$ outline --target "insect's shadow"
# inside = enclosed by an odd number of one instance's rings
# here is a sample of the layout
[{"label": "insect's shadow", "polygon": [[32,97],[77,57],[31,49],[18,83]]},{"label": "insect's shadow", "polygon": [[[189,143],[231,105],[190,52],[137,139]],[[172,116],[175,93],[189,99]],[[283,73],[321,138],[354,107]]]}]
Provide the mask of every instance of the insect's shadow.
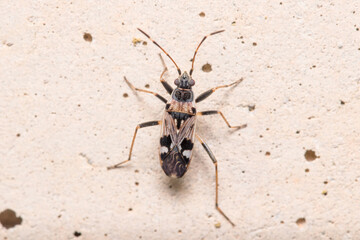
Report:
[{"label": "insect's shadow", "polygon": [[184,190],[185,184],[186,184],[182,178],[168,178],[164,183],[168,185],[169,191],[169,192],[173,193],[175,192],[177,193],[182,192],[183,188]]}]

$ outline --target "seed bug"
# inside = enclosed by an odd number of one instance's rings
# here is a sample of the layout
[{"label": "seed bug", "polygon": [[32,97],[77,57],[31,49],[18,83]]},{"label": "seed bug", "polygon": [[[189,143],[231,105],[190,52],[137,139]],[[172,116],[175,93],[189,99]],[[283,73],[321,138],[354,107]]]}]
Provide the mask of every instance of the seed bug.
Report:
[{"label": "seed bug", "polygon": [[124,75],[125,82],[135,91],[146,92],[154,95],[166,104],[164,114],[162,120],[146,122],[137,125],[132,141],[129,153],[128,159],[115,165],[108,167],[108,169],[114,169],[131,160],[132,152],[138,129],[152,126],[161,125],[160,149],[159,154],[161,167],[167,176],[174,178],[180,178],[185,174],[191,161],[195,137],[198,139],[211,159],[215,167],[216,183],[216,188],[215,207],[234,227],[235,225],[220,208],[218,202],[218,169],[217,160],[207,144],[199,135],[195,133],[196,116],[219,114],[223,119],[229,128],[241,129],[247,126],[246,124],[238,126],[231,126],[221,111],[214,110],[208,111],[197,112],[194,104],[200,102],[208,97],[218,89],[232,86],[240,83],[242,79],[227,85],[224,85],[212,88],[204,92],[195,99],[192,88],[195,84],[192,74],[194,69],[194,64],[196,55],[202,43],[210,36],[223,32],[224,30],[217,31],[205,36],[198,45],[193,56],[191,68],[188,75],[187,71],[182,72],[176,63],[166,51],[145,32],[138,28],[139,31],[143,34],[165,53],[174,64],[177,70],[179,75],[174,82],[177,88],[173,89],[164,79],[164,75],[168,70],[160,53],[159,55],[164,67],[160,77],[160,81],[166,90],[172,96],[169,101],[157,93],[134,87]]}]

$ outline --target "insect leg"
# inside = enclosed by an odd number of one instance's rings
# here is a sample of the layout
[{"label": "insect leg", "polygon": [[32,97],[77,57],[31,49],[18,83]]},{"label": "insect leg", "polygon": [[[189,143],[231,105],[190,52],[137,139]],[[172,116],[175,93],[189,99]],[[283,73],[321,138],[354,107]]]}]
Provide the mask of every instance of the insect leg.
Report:
[{"label": "insect leg", "polygon": [[230,84],[226,85],[219,86],[208,90],[204,92],[197,97],[195,101],[197,103],[202,101],[208,97],[214,92],[218,89],[223,88],[229,87],[235,85],[236,85],[243,81],[243,78],[240,79]]},{"label": "insect leg", "polygon": [[161,121],[151,121],[149,122],[142,123],[138,125],[137,125],[132,141],[131,145],[128,159],[124,161],[119,163],[112,166],[107,167],[108,170],[117,168],[121,165],[125,163],[130,161],[131,159],[132,152],[136,136],[138,129],[141,128],[153,126],[160,125],[161,123]]},{"label": "insect leg", "polygon": [[168,70],[168,69],[160,53],[159,54],[160,58],[162,63],[164,67],[164,69],[160,77],[160,80],[162,84],[168,93],[171,94],[173,92],[173,88],[169,85],[163,77],[163,76]]},{"label": "insect leg", "polygon": [[125,76],[124,75],[124,79],[128,85],[133,89],[131,90],[137,91],[144,92],[152,94],[161,100],[162,102],[167,103],[167,100],[163,97],[157,93],[151,91],[140,89],[135,87],[129,82]]},{"label": "insect leg", "polygon": [[207,115],[220,114],[223,119],[229,128],[234,128],[241,129],[247,127],[247,124],[245,124],[238,126],[231,126],[221,111],[211,110],[213,111],[208,111],[198,112],[197,115],[204,116],[202,115]]},{"label": "insect leg", "polygon": [[225,217],[227,221],[231,223],[232,226],[236,226],[235,225],[225,214],[220,208],[218,202],[218,172],[217,161],[214,155],[207,144],[201,139],[201,137],[196,134],[196,137],[200,142],[208,154],[214,164],[215,168],[216,180],[216,190],[215,205],[216,209]]}]

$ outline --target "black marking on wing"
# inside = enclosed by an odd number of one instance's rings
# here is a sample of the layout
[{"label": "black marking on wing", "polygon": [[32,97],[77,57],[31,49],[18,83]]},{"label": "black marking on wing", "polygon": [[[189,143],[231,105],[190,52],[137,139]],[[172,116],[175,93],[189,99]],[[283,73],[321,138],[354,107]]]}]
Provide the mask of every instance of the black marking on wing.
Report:
[{"label": "black marking on wing", "polygon": [[164,136],[160,138],[160,145],[163,146],[170,148],[171,143],[171,139],[170,135],[166,135],[168,136]]},{"label": "black marking on wing", "polygon": [[160,153],[160,156],[162,160],[164,160],[168,154],[169,154],[172,141],[170,135],[166,135],[168,136],[164,136],[160,138],[160,143],[161,147],[165,147],[167,148],[167,152],[164,152]]},{"label": "black marking on wing", "polygon": [[189,139],[186,138],[182,141],[181,146],[181,153],[186,164],[187,166],[189,163],[190,159],[188,157],[184,156],[183,152],[186,150],[190,150],[190,152],[193,148],[193,144],[194,145],[192,141]]},{"label": "black marking on wing", "polygon": [[194,144],[193,143],[194,129],[196,117],[185,113],[165,112],[164,115],[163,121],[162,135],[160,139],[160,161],[162,168],[166,175],[171,177],[178,178],[182,177],[186,172],[189,166],[191,159],[191,155]]}]

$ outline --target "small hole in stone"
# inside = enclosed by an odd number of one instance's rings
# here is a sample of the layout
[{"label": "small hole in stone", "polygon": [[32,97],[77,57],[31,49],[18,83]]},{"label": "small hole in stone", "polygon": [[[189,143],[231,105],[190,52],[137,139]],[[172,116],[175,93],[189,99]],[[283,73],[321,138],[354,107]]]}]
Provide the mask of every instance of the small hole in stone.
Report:
[{"label": "small hole in stone", "polygon": [[343,105],[345,105],[345,102],[342,100],[340,100],[340,104]]},{"label": "small hole in stone", "polygon": [[178,233],[181,233],[183,231],[180,229],[179,228]]},{"label": "small hole in stone", "polygon": [[319,157],[317,156],[316,155],[315,151],[311,150],[306,150],[305,154],[304,155],[305,159],[308,161],[313,161],[317,158]]},{"label": "small hole in stone", "polygon": [[22,218],[20,217],[16,217],[16,213],[12,210],[10,209],[6,209],[0,213],[0,222],[4,228],[5,227],[7,229],[15,227],[16,225],[20,225],[22,222]]},{"label": "small hole in stone", "polygon": [[146,83],[145,88],[149,88],[150,86],[151,85],[147,84]]},{"label": "small hole in stone", "polygon": [[83,37],[85,41],[92,42],[92,35],[89,33],[84,33]]},{"label": "small hole in stone", "polygon": [[75,237],[77,237],[81,236],[81,232],[76,231],[73,233]]},{"label": "small hole in stone", "polygon": [[284,224],[284,221],[280,221],[281,224]]},{"label": "small hole in stone", "polygon": [[322,193],[322,195],[326,196],[328,193],[327,189],[326,191],[325,189]]},{"label": "small hole in stone", "polygon": [[132,211],[134,209],[130,208],[129,207],[128,211]]},{"label": "small hole in stone", "polygon": [[139,169],[138,171],[137,169],[133,172],[138,173],[139,173]]},{"label": "small hole in stone", "polygon": [[148,42],[144,41],[141,43],[145,46],[148,44],[146,43]]},{"label": "small hole in stone", "polygon": [[212,68],[210,64],[208,63],[206,63],[206,64],[202,66],[202,71],[207,72],[213,71],[212,70]]},{"label": "small hole in stone", "polygon": [[307,167],[305,170],[306,174],[307,173],[310,171]]},{"label": "small hole in stone", "polygon": [[16,137],[20,137],[21,136],[19,132],[18,134],[17,132]]},{"label": "small hole in stone", "polygon": [[306,221],[306,219],[304,218],[300,218],[298,219],[297,219],[296,223],[299,227],[303,227],[305,225]]},{"label": "small hole in stone", "polygon": [[270,156],[270,152],[267,151],[265,154],[265,156]]},{"label": "small hole in stone", "polygon": [[124,98],[127,98],[128,96],[127,92],[126,94],[125,92],[123,95]]},{"label": "small hole in stone", "polygon": [[135,185],[138,186],[139,184],[139,182],[135,182]]},{"label": "small hole in stone", "polygon": [[255,110],[255,107],[257,106],[253,105],[249,105],[248,108],[249,111],[251,111]]},{"label": "small hole in stone", "polygon": [[326,185],[327,183],[328,185],[328,181],[327,181],[322,182]]},{"label": "small hole in stone", "polygon": [[252,43],[253,46],[257,46],[257,43],[255,42]]},{"label": "small hole in stone", "polygon": [[296,130],[296,134],[299,134],[300,133],[299,129],[297,132]]},{"label": "small hole in stone", "polygon": [[205,13],[204,12],[200,12],[199,15],[201,17],[205,17]]}]

